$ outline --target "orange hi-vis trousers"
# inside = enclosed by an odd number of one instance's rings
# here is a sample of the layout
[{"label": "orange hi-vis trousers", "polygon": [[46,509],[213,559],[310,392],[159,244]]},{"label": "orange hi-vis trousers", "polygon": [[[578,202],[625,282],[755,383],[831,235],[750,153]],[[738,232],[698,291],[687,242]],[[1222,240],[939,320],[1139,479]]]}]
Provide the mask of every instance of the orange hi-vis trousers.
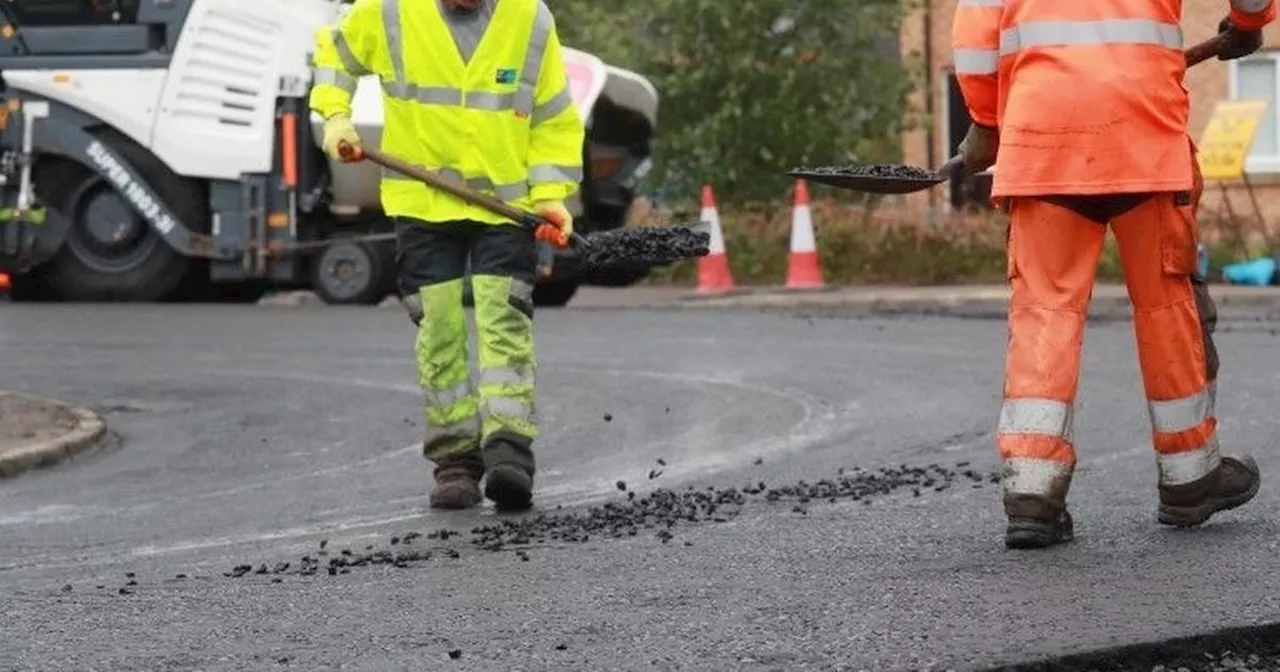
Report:
[{"label": "orange hi-vis trousers", "polygon": [[[1107,226],[1061,205],[1034,197],[1009,198],[1008,276],[1012,287],[1004,394],[997,439],[1002,468],[1005,507],[1008,516],[1055,517],[1062,512],[1077,458],[1072,439],[1073,406],[1076,399],[1086,315]],[[1133,315],[1141,371],[1149,407],[1160,485],[1183,485],[1206,476],[1220,464],[1214,411],[1217,356],[1211,337],[1217,315],[1202,280],[1196,278],[1198,237],[1195,214],[1202,186],[1198,174],[1193,192],[1155,194],[1109,220],[1118,243]]]}]

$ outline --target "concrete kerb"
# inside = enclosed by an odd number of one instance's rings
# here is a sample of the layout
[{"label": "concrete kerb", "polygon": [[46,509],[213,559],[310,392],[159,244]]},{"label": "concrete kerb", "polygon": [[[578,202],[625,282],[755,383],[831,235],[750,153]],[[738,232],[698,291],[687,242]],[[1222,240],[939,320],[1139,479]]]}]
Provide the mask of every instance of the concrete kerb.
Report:
[{"label": "concrete kerb", "polygon": [[58,407],[68,412],[76,418],[75,427],[58,437],[9,449],[0,447],[0,478],[8,478],[30,470],[55,464],[96,447],[106,434],[107,426],[103,418],[91,410],[60,400],[6,390],[0,390],[0,397],[17,397],[30,402]]}]

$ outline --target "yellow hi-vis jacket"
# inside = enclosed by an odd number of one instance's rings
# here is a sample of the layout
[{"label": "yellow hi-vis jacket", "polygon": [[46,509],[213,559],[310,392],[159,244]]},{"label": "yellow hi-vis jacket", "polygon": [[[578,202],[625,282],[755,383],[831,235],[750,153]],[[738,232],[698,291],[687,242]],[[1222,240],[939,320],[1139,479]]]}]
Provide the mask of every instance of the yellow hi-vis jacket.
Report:
[{"label": "yellow hi-vis jacket", "polygon": [[[349,114],[357,78],[372,74],[381,81],[383,108],[382,149],[410,163],[440,171],[525,210],[542,200],[564,200],[578,190],[582,177],[584,125],[570,92],[554,18],[542,0],[497,0],[491,16],[474,16],[477,45],[471,59],[465,63],[437,0],[356,0],[340,23],[317,30],[310,107],[326,119],[337,114]],[[383,208],[388,216],[406,216],[434,223],[461,219],[505,224],[508,220],[412,179],[384,170],[380,190]]]}]

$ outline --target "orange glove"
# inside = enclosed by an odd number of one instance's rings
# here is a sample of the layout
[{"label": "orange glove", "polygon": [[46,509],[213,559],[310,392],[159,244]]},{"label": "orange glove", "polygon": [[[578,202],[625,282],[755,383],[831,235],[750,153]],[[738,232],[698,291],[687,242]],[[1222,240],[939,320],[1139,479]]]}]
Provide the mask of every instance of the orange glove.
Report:
[{"label": "orange glove", "polygon": [[539,240],[550,243],[561,248],[567,248],[570,244],[569,239],[573,232],[573,218],[562,201],[544,201],[535,204],[535,212],[550,223],[538,227],[535,232],[535,237]]}]

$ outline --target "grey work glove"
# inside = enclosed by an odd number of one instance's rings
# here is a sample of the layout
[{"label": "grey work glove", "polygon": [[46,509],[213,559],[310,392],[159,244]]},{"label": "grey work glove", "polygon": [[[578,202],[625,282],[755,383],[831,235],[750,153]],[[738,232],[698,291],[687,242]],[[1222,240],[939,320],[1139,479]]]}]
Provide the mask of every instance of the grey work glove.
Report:
[{"label": "grey work glove", "polygon": [[996,128],[984,126],[974,123],[970,127],[959,147],[965,171],[971,174],[979,173],[988,169],[996,163],[999,140],[999,134]]},{"label": "grey work glove", "polygon": [[1238,59],[1256,52],[1263,44],[1263,35],[1261,30],[1243,31],[1235,27],[1229,16],[1221,20],[1217,31],[1226,38],[1217,59],[1223,61]]}]

